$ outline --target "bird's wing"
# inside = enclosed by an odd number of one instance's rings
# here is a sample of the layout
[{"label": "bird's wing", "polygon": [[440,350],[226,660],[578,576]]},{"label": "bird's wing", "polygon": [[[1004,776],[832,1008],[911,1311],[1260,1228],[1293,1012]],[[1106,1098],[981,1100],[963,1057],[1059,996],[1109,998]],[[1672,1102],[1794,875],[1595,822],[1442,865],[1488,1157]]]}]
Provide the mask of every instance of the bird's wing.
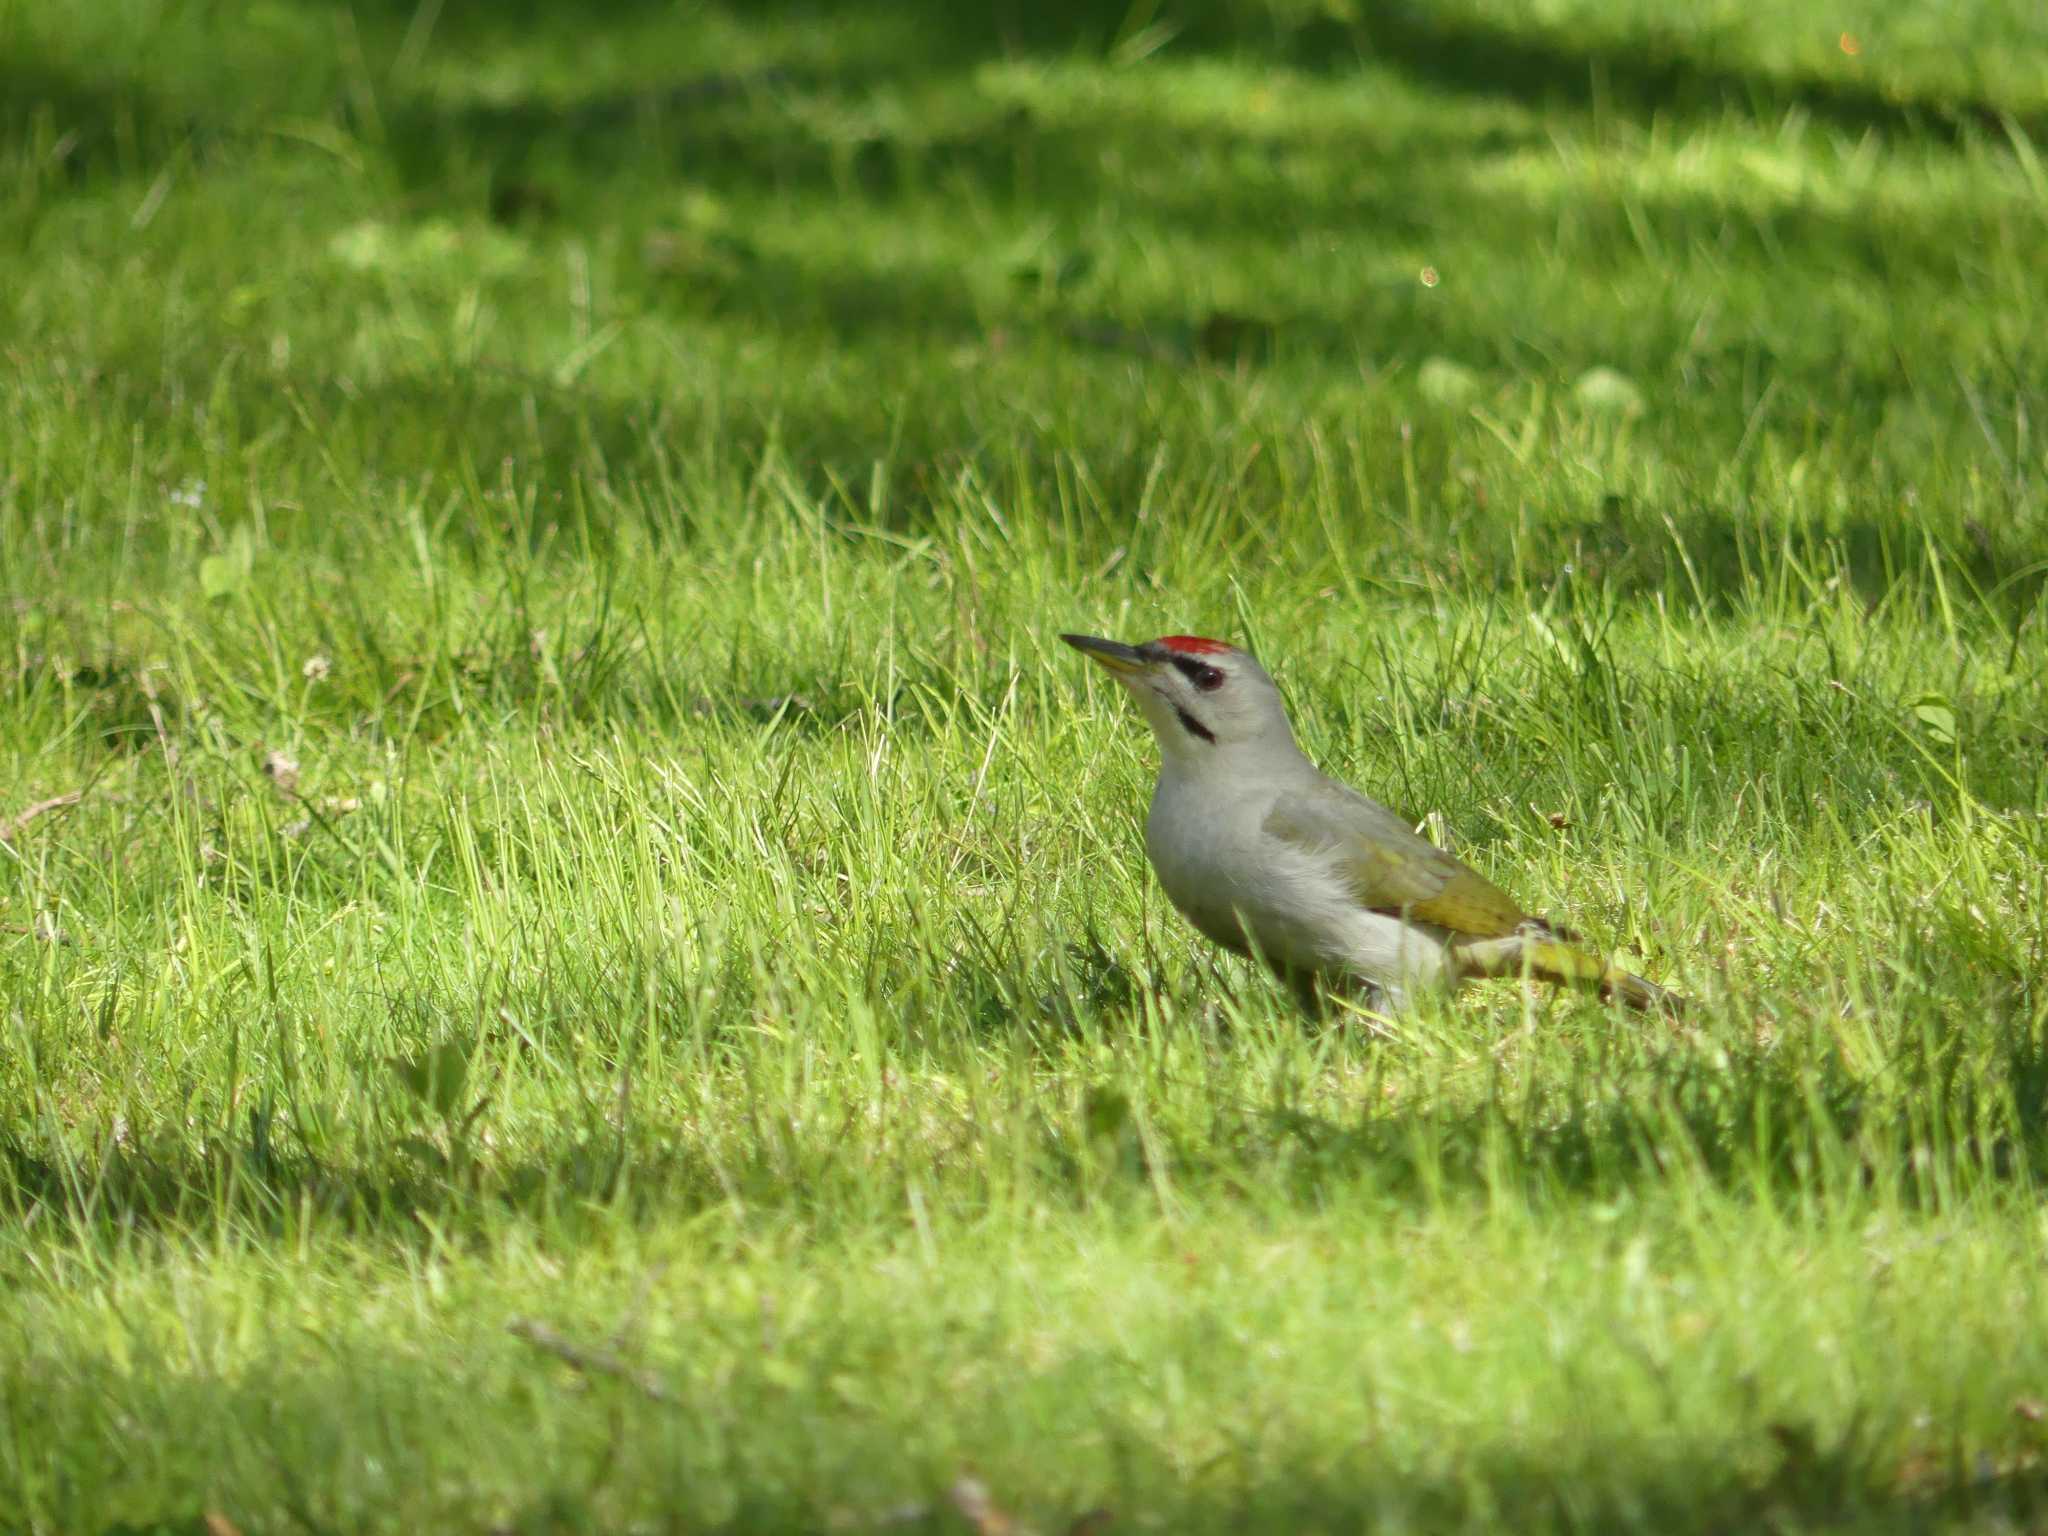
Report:
[{"label": "bird's wing", "polygon": [[1306,790],[1281,796],[1262,822],[1265,833],[1307,852],[1334,854],[1361,907],[1400,914],[1462,934],[1488,938],[1511,934],[1527,919],[1512,899],[1449,853],[1426,841],[1395,813],[1335,781],[1322,778]]}]

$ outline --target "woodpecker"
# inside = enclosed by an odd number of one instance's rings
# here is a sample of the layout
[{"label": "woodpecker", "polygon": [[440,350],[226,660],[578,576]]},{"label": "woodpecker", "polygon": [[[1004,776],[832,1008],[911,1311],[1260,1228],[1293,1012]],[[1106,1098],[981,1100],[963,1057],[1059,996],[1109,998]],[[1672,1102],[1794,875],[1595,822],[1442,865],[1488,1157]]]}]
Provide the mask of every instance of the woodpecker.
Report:
[{"label": "woodpecker", "polygon": [[1221,641],[1176,634],[1135,646],[1085,635],[1065,634],[1060,638],[1100,664],[1133,696],[1157,739],[1162,761],[1146,824],[1147,855],[1169,899],[1197,930],[1227,950],[1255,956],[1292,985],[1307,1007],[1320,1007],[1320,994],[1367,991],[1382,1008],[1396,1012],[1424,989],[1454,990],[1470,978],[1516,976],[1594,989],[1635,1009],[1676,1013],[1683,1000],[1589,950],[1575,935],[1533,915],[1454,856],[1425,840],[1402,816],[1318,771],[1298,747],[1277,686],[1250,653]]}]

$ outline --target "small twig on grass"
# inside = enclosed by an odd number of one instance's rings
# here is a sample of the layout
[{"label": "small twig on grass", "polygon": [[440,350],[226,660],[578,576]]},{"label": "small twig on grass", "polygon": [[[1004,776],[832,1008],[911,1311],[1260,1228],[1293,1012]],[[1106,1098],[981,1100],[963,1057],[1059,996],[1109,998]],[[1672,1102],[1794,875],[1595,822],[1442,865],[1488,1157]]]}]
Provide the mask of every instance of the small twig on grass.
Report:
[{"label": "small twig on grass", "polygon": [[0,821],[0,842],[12,843],[29,824],[45,814],[74,806],[83,799],[84,790],[74,790],[29,805],[10,818]]},{"label": "small twig on grass", "polygon": [[584,1375],[604,1375],[625,1381],[654,1401],[673,1404],[678,1399],[656,1373],[632,1366],[610,1350],[577,1344],[546,1324],[531,1318],[514,1318],[507,1323],[507,1331],[514,1336],[559,1359]]},{"label": "small twig on grass", "polygon": [[612,1334],[610,1343],[611,1349],[618,1350],[628,1347],[639,1328],[642,1316],[650,1300],[655,1287],[668,1270],[668,1260],[662,1260],[645,1270],[641,1276],[631,1303]]}]

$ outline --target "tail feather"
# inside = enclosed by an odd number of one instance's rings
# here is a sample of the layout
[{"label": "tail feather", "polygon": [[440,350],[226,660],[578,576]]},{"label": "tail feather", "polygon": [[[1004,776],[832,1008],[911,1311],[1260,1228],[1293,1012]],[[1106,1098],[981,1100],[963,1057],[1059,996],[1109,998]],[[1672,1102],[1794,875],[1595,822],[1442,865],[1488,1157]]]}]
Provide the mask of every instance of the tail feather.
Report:
[{"label": "tail feather", "polygon": [[1511,936],[1463,943],[1456,951],[1461,975],[1499,977],[1525,974],[1555,984],[1596,989],[1604,999],[1618,1000],[1633,1009],[1678,1014],[1684,1010],[1685,999],[1621,968],[1595,952],[1564,941],[1554,929],[1531,924]]}]

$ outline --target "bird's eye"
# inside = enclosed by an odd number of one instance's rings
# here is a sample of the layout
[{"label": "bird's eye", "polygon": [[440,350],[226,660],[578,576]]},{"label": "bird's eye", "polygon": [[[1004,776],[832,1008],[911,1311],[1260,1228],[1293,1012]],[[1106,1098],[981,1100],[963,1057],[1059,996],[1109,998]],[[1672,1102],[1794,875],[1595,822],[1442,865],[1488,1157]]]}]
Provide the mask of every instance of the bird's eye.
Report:
[{"label": "bird's eye", "polygon": [[1220,669],[1186,656],[1177,655],[1170,658],[1172,665],[1198,689],[1204,692],[1214,691],[1224,683],[1226,674]]}]

